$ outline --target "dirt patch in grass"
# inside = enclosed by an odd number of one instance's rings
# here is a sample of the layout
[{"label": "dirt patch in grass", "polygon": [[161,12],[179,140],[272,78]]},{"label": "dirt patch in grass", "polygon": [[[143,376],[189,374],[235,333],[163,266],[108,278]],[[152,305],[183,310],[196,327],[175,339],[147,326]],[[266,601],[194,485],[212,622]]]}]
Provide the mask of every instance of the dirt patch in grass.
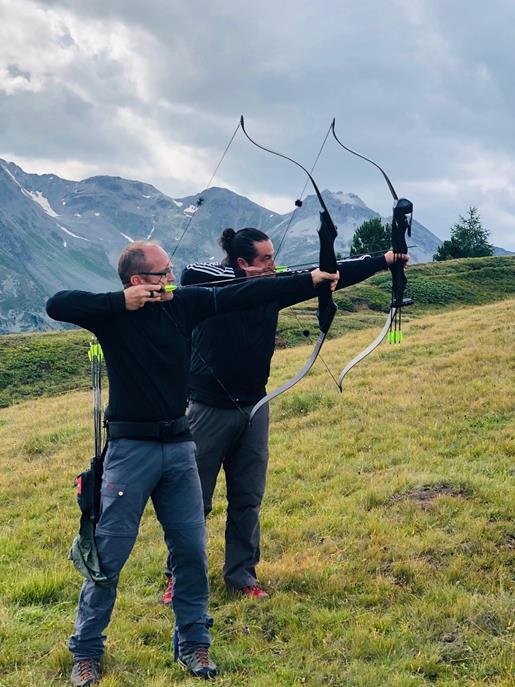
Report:
[{"label": "dirt patch in grass", "polygon": [[460,498],[467,497],[470,493],[463,487],[459,487],[449,484],[435,484],[433,485],[426,485],[401,494],[397,494],[389,499],[389,503],[408,500],[418,502],[422,509],[429,509],[436,498],[444,496],[448,496]]}]

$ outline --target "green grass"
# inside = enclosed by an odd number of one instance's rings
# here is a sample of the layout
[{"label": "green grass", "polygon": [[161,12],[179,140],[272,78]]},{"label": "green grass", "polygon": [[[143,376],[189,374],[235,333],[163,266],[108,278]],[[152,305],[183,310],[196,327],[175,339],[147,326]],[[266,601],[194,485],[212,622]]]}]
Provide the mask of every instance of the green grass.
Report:
[{"label": "green grass", "polygon": [[[514,299],[410,318],[402,345],[384,345],[349,373],[343,395],[338,394],[320,363],[303,382],[272,404],[271,455],[267,492],[262,512],[262,559],[258,574],[272,596],[267,602],[243,600],[227,595],[221,579],[225,504],[223,485],[219,484],[208,529],[214,657],[221,669],[218,685],[264,687],[347,685],[354,687],[507,687],[512,684],[515,616],[513,603],[515,434],[513,355],[515,303]],[[68,685],[71,662],[65,643],[72,629],[80,579],[65,556],[79,522],[73,487],[74,476],[87,464],[91,452],[90,393],[81,391],[29,400],[0,410],[0,686]],[[136,547],[121,576],[118,600],[109,630],[103,687],[197,685],[171,661],[172,614],[160,606],[165,548],[152,509],[147,508]],[[324,345],[325,362],[335,373],[376,335],[376,329],[357,329]],[[299,369],[309,352],[306,347],[276,352],[271,388]]]},{"label": "green grass", "polygon": [[87,355],[91,335],[83,330],[73,330],[54,333],[21,334],[0,336],[0,408],[27,398],[51,395],[80,388],[88,388],[90,384],[89,365]]},{"label": "green grass", "polygon": [[[53,395],[76,389],[88,389],[90,382],[87,357],[87,351],[90,335],[81,329],[43,334],[25,334],[0,336],[0,408],[32,397]],[[406,322],[433,312],[489,303],[515,296],[515,256],[467,259],[413,266],[407,272],[409,279],[408,294],[415,298],[415,305],[405,309],[404,318]],[[389,309],[391,284],[389,274],[385,272],[355,286],[340,291],[334,296],[339,308],[329,335],[334,338],[348,332],[374,327],[380,330]],[[278,349],[315,341],[318,334],[315,300],[284,310],[281,314],[277,339]]]}]

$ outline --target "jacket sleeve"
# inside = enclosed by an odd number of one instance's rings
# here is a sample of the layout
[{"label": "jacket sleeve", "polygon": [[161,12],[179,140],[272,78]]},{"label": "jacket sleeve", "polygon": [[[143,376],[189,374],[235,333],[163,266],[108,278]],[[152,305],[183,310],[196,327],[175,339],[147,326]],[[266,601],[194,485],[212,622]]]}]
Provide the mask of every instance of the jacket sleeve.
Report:
[{"label": "jacket sleeve", "polygon": [[187,322],[187,326],[192,329],[201,321],[218,314],[240,310],[252,309],[258,306],[279,300],[281,296],[300,297],[299,300],[307,300],[316,296],[316,291],[309,273],[277,278],[273,276],[249,279],[240,283],[230,284],[223,287],[197,287],[179,288],[174,294],[175,307],[179,310],[182,321]]},{"label": "jacket sleeve", "polygon": [[[360,258],[354,259],[349,259],[337,262],[337,267],[340,273],[340,278],[337,285],[337,290],[365,280],[379,271],[387,269],[387,265],[384,256],[375,257],[367,256],[361,256]],[[279,307],[282,309],[303,301],[313,297],[313,296],[306,297],[300,293],[284,295],[280,298]]]},{"label": "jacket sleeve", "polygon": [[125,300],[123,291],[96,294],[82,291],[60,291],[53,296],[46,302],[46,310],[49,316],[55,320],[75,324],[94,332],[96,326],[100,326],[105,322],[117,315],[125,312]]},{"label": "jacket sleeve", "polygon": [[384,255],[375,257],[368,256],[364,256],[354,259],[349,259],[337,262],[337,266],[340,273],[340,278],[337,286],[337,290],[360,282],[372,276],[377,272],[388,268]]},{"label": "jacket sleeve", "polygon": [[211,285],[215,282],[221,281],[227,284],[237,276],[245,276],[244,272],[240,275],[236,275],[234,270],[230,267],[211,263],[195,263],[187,266],[183,271],[181,277],[181,285],[186,286],[207,284]]}]

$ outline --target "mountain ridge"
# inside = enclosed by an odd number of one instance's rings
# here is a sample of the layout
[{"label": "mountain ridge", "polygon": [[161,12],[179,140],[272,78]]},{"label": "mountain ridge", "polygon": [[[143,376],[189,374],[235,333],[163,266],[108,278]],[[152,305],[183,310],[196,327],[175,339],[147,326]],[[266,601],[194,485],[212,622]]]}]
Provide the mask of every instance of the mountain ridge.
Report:
[{"label": "mountain ridge", "polygon": [[[54,174],[30,174],[14,163],[0,159],[0,333],[50,330],[57,326],[47,317],[44,307],[45,300],[57,290],[77,288],[99,292],[120,289],[116,268],[119,253],[130,240],[155,239],[171,254],[178,273],[189,262],[222,259],[218,238],[225,227],[255,226],[268,234],[277,248],[280,264],[316,263],[318,259],[318,228],[320,207],[315,195],[306,196],[301,207],[284,214],[277,213],[225,188],[212,187],[199,193],[179,198],[168,196],[150,184],[116,176],[98,175],[79,181],[63,179]],[[325,189],[322,195],[340,231],[334,248],[341,254],[348,255],[354,231],[365,220],[380,216],[355,194]],[[414,219],[411,256],[414,263],[430,260],[441,240]]]}]

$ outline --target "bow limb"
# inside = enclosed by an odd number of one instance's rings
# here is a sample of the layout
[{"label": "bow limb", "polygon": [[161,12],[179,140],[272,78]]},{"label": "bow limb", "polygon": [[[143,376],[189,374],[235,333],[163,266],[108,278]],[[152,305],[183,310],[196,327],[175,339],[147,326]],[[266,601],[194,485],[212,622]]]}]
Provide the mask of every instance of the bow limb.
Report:
[{"label": "bow limb", "polygon": [[252,409],[249,416],[249,423],[252,423],[253,418],[260,409],[262,407],[281,394],[291,388],[305,376],[309,372],[317,358],[324,341],[327,333],[320,332],[319,336],[311,354],[310,357],[302,369],[292,378],[261,399]]},{"label": "bow limb", "polygon": [[[335,315],[337,307],[333,300],[331,288],[329,283],[324,283],[318,286],[318,317],[320,333],[309,359],[300,371],[290,380],[265,396],[252,408],[249,418],[250,424],[258,410],[285,391],[291,388],[307,374],[316,360],[319,354]],[[334,243],[337,236],[337,230],[324,201],[321,193],[311,173],[298,162],[289,157],[265,147],[259,144],[250,137],[245,128],[243,115],[240,120],[240,125],[244,134],[250,142],[265,151],[287,160],[303,170],[307,175],[312,185],[321,207],[320,217],[321,221],[318,233],[320,246],[319,257],[319,269],[334,274],[337,270],[337,262],[334,247]],[[301,201],[297,201],[298,206]]]},{"label": "bow limb", "polygon": [[343,381],[345,377],[350,370],[378,347],[388,333],[396,313],[396,308],[392,306],[389,313],[384,326],[380,333],[373,342],[351,360],[343,369],[338,378],[338,385],[341,391],[343,391]]}]

